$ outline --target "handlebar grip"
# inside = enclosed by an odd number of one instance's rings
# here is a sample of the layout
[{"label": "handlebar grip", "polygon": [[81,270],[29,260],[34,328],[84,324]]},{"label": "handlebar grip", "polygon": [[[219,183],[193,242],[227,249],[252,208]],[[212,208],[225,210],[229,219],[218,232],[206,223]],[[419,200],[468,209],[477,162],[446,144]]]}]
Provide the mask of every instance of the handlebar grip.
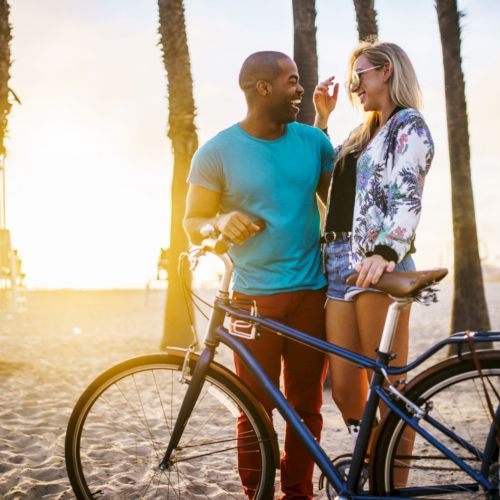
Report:
[{"label": "handlebar grip", "polygon": [[211,238],[203,240],[203,248],[204,250],[218,254],[222,254],[227,253],[231,242],[221,235],[216,239]]},{"label": "handlebar grip", "polygon": [[[207,238],[203,240],[202,246],[203,250],[211,252],[218,254],[222,254],[227,253],[231,244],[230,240],[221,234],[216,237],[217,233],[214,228],[211,224],[206,224],[208,225],[203,226],[200,231],[202,235],[206,236]],[[252,222],[259,227],[259,231],[263,231],[267,225],[264,219],[257,219]]]}]

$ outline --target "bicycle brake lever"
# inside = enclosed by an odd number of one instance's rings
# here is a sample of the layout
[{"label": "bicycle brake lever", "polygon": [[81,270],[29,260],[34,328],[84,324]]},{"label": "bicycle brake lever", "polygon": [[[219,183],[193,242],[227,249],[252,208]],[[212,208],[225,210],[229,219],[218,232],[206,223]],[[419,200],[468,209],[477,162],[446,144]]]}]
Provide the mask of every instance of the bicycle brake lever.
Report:
[{"label": "bicycle brake lever", "polygon": [[220,234],[217,238],[208,238],[202,241],[202,247],[204,251],[208,251],[219,255],[227,253],[232,243],[227,238]]}]

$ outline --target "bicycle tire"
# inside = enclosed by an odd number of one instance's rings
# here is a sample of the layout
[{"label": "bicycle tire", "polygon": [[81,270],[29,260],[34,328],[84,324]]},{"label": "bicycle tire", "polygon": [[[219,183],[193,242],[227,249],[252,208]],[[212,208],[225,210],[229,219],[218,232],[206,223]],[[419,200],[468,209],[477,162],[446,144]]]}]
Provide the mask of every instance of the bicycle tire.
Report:
[{"label": "bicycle tire", "polygon": [[[250,421],[252,434],[247,435],[251,446],[243,449],[256,455],[255,498],[270,498],[273,494],[276,459],[276,438],[266,413],[246,387],[229,371],[217,363],[211,363],[204,386],[175,453],[175,464],[163,472],[158,466],[168,445],[168,435],[172,428],[187,384],[178,381],[184,358],[178,354],[167,353],[143,356],[125,361],[105,371],[86,389],[78,401],[69,420],[65,442],[65,452],[67,472],[77,499],[104,498],[245,498],[239,475],[237,462],[236,417],[242,411]],[[197,355],[193,355],[188,367],[193,370]],[[215,417],[217,426],[212,424]]]},{"label": "bicycle tire", "polygon": [[[419,435],[415,434],[414,444],[408,453],[408,441],[401,440],[402,436],[412,439],[411,433],[404,434],[407,425],[396,413],[390,412],[383,420],[377,433],[370,473],[370,484],[375,494],[402,496],[409,493],[409,488],[429,487],[427,495],[439,494],[439,498],[475,498],[483,496],[482,491],[468,491],[465,485],[479,485],[448,458]],[[404,393],[406,397],[421,407],[430,402],[433,406],[429,414],[449,427],[450,416],[454,430],[484,454],[492,420],[487,406],[481,381],[471,356],[467,355],[448,359],[426,370],[408,385]],[[500,351],[479,351],[478,354],[483,373],[499,393],[500,387]],[[440,441],[466,461],[476,472],[481,470],[482,460],[421,420],[420,424]],[[498,486],[498,445],[490,446],[489,457],[484,457],[489,465],[491,480]],[[495,412],[499,402],[492,390],[492,400]],[[422,491],[412,490],[411,497],[425,496]]]}]

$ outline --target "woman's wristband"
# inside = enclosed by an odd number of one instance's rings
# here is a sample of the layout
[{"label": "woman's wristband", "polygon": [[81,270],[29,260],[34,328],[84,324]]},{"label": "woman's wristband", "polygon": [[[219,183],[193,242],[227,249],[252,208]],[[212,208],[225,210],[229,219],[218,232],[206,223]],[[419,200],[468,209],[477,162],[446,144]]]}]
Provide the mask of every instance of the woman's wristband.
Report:
[{"label": "woman's wristband", "polygon": [[372,252],[367,252],[365,256],[369,257],[373,255],[378,255],[384,258],[388,262],[392,261],[396,263],[398,262],[398,255],[395,250],[388,246],[384,245],[377,245]]}]

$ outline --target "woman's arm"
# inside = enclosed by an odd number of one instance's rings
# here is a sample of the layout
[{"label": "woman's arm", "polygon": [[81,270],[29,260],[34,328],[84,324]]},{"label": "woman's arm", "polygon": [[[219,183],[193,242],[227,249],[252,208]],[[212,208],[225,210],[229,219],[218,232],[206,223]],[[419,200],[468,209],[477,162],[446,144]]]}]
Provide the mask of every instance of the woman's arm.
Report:
[{"label": "woman's arm", "polygon": [[410,250],[421,213],[421,203],[425,177],[430,167],[434,152],[434,146],[430,132],[422,118],[414,115],[410,121],[399,128],[396,133],[395,138],[390,144],[389,158],[387,165],[389,176],[385,192],[387,204],[386,214],[384,218],[382,227],[375,240],[369,256],[356,266],[360,274],[357,281],[357,285],[366,287],[377,282],[383,273],[392,271],[396,264],[394,257],[400,263]]},{"label": "woman's arm", "polygon": [[[338,83],[334,83],[334,75],[316,86],[313,95],[313,101],[316,112],[314,126],[323,130],[326,130],[328,126],[328,120],[330,115],[335,108],[337,102],[339,85]],[[333,90],[331,95],[329,89],[333,84]]]},{"label": "woman's arm", "polygon": [[421,204],[425,178],[429,170],[434,152],[434,146],[430,132],[421,116],[412,116],[410,120],[398,129],[394,141],[391,141],[387,167],[389,171],[388,183],[386,187],[386,200],[387,206],[382,228],[374,243],[374,247],[381,246],[390,247],[398,254],[398,263],[403,259],[410,249],[421,214]]}]

